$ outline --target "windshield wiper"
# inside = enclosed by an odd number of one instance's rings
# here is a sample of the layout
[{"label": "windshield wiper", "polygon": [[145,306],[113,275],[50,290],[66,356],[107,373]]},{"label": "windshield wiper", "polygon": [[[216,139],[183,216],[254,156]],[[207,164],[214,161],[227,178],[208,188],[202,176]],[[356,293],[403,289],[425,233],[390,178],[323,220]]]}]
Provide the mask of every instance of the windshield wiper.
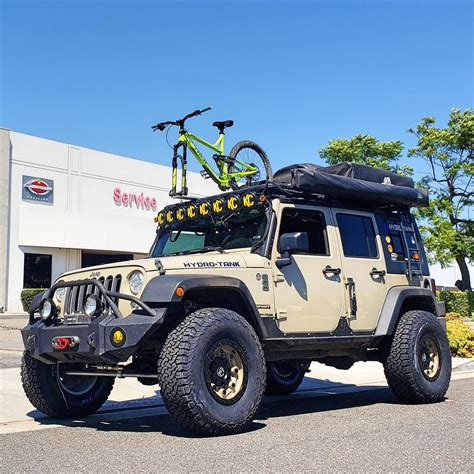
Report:
[{"label": "windshield wiper", "polygon": [[184,251],[183,250],[183,254],[184,254],[204,253],[213,251],[217,251],[221,253],[225,253],[222,247],[218,246],[206,246],[206,247]]},{"label": "windshield wiper", "polygon": [[198,253],[204,253],[213,251],[217,251],[221,253],[225,253],[221,246],[208,246],[206,247],[188,250],[184,250],[167,254],[168,255],[162,255],[162,257],[173,256],[177,256],[193,254]]}]

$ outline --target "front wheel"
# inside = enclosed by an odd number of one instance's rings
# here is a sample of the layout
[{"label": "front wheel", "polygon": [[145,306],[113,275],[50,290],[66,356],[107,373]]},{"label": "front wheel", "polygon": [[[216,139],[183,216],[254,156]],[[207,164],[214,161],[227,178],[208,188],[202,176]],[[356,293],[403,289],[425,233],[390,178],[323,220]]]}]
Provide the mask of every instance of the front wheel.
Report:
[{"label": "front wheel", "polygon": [[166,406],[177,422],[190,431],[208,435],[222,435],[240,432],[246,429],[252,421],[262,402],[265,386],[266,369],[262,347],[254,330],[247,321],[235,312],[220,308],[209,308],[199,310],[187,316],[167,337],[158,361],[158,371],[161,394]]},{"label": "front wheel", "polygon": [[82,364],[70,364],[64,363],[46,364],[33,358],[29,352],[25,351],[22,359],[21,370],[21,378],[24,391],[28,399],[36,409],[52,417],[61,418],[83,417],[92,414],[100,408],[110,395],[114,382],[114,377],[82,376],[72,376],[67,374],[67,370],[76,369]]},{"label": "front wheel", "polygon": [[230,186],[234,190],[244,186],[248,187],[264,180],[272,180],[273,174],[270,162],[264,150],[257,144],[251,141],[241,141],[234,145],[230,152],[231,163],[229,166],[229,174],[238,173],[240,174],[230,180]]}]

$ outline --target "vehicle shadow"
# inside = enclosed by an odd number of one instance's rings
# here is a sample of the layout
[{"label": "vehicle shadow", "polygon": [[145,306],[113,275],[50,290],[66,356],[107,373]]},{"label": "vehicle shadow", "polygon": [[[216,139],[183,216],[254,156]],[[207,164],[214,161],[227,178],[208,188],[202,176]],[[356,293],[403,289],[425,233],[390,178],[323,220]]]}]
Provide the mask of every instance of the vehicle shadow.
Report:
[{"label": "vehicle shadow", "polygon": [[[266,426],[265,421],[273,418],[284,417],[314,413],[331,412],[376,404],[397,404],[397,400],[390,390],[384,386],[360,386],[320,380],[311,378],[306,378],[300,389],[295,394],[286,396],[266,397],[259,413],[247,432],[259,430]],[[127,402],[113,402],[100,411],[90,417],[70,420],[49,418],[41,416],[37,410],[27,414],[39,424],[83,428],[92,428],[98,431],[147,432],[161,433],[165,435],[183,438],[202,438],[207,437],[188,432],[181,428],[166,411],[158,390],[155,396],[144,399]],[[133,417],[133,411],[137,411],[137,417]],[[148,410],[145,415],[143,409]]]}]

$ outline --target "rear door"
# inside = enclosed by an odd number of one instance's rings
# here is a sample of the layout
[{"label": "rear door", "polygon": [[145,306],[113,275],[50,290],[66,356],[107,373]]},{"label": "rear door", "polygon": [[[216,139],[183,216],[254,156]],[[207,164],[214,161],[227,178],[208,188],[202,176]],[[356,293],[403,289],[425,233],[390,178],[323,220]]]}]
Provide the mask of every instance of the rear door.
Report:
[{"label": "rear door", "polygon": [[342,279],[345,291],[345,305],[351,329],[355,331],[366,331],[375,329],[379,313],[387,292],[386,264],[382,250],[381,239],[374,217],[371,213],[338,209],[333,209],[334,220],[336,224],[342,260]]}]

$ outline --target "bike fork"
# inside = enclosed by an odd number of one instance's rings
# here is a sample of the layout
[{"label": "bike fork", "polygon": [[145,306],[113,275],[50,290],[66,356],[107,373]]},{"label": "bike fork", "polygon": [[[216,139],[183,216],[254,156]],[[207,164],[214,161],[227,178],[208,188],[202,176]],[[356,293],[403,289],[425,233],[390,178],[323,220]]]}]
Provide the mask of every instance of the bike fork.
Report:
[{"label": "bike fork", "polygon": [[[187,169],[187,146],[183,143],[179,143],[173,146],[172,173],[172,187],[169,196],[186,196],[188,193],[186,173]],[[181,165],[181,189],[179,192],[176,190],[177,186],[178,174],[178,158],[180,159]],[[183,147],[182,154],[179,154],[179,147]]]}]

